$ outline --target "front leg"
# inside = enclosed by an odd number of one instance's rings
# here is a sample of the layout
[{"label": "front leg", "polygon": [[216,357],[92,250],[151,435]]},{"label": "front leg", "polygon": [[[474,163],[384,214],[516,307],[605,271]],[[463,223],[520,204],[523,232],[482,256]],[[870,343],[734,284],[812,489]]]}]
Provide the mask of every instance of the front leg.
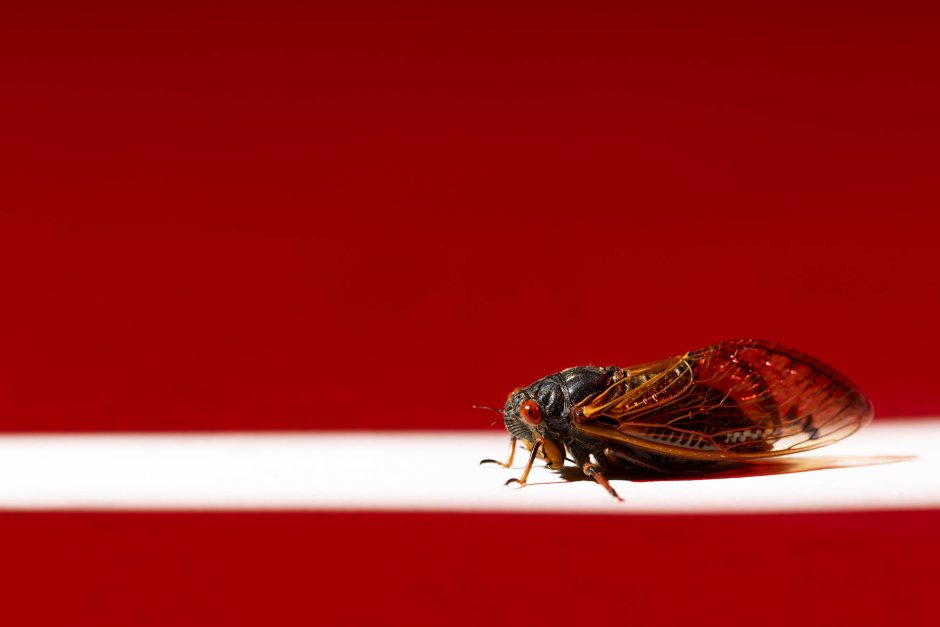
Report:
[{"label": "front leg", "polygon": [[620,450],[608,447],[603,450],[604,457],[613,462],[625,463],[643,468],[658,473],[665,473],[666,471],[661,468],[639,458],[633,455],[628,454]]},{"label": "front leg", "polygon": [[493,459],[485,459],[480,461],[480,465],[491,463],[496,464],[504,468],[510,468],[512,465],[516,448],[517,440],[517,436],[512,436],[510,442],[510,448],[508,460],[504,463]]},{"label": "front leg", "polygon": [[537,457],[541,451],[542,445],[541,441],[539,441],[532,447],[530,456],[520,478],[509,479],[504,485],[509,485],[513,483],[517,483],[521,486],[525,486],[529,474]]}]

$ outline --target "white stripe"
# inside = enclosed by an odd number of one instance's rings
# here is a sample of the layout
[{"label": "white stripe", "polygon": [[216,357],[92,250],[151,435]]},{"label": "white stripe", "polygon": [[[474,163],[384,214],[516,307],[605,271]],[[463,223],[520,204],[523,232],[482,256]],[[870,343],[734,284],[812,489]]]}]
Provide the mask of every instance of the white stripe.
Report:
[{"label": "white stripe", "polygon": [[[930,508],[940,507],[940,421],[882,421],[831,447],[779,460],[784,464],[806,458],[853,467],[739,478],[632,482],[621,480],[612,482],[626,501],[618,504],[590,480],[560,484],[558,475],[538,464],[524,489],[506,488],[501,484],[521,471],[478,465],[480,458],[505,456],[508,436],[497,433],[289,433],[285,434],[0,436],[0,509],[223,509],[525,511],[630,513],[643,512],[762,512]],[[520,449],[515,457],[519,468],[528,456]],[[912,458],[884,463],[905,455]]]}]

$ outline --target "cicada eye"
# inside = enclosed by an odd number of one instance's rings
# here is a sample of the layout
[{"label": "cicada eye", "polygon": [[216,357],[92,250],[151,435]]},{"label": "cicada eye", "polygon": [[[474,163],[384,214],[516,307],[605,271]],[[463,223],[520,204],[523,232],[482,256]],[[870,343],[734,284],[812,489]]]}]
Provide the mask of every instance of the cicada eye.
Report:
[{"label": "cicada eye", "polygon": [[527,400],[520,406],[520,416],[523,421],[530,425],[538,425],[542,420],[542,414],[541,409],[537,402],[533,400]]}]

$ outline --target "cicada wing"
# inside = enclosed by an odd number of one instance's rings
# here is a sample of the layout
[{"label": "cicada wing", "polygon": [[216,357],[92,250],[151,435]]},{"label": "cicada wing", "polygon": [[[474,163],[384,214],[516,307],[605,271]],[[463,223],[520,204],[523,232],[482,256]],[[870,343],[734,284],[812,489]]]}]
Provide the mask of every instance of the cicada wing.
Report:
[{"label": "cicada wing", "polygon": [[684,395],[688,390],[688,386],[694,381],[687,357],[675,357],[622,370],[606,390],[581,402],[577,407],[577,416],[587,419],[593,419],[598,416],[615,417],[628,415],[636,417],[653,408],[662,408]]},{"label": "cicada wing", "polygon": [[614,440],[672,457],[707,460],[760,458],[788,454],[828,445],[855,432],[873,418],[872,405],[865,395],[841,374],[810,356],[776,344],[754,340],[731,340],[675,358],[645,365],[640,371],[629,368],[608,389],[576,406],[573,421],[576,428],[594,436]]}]

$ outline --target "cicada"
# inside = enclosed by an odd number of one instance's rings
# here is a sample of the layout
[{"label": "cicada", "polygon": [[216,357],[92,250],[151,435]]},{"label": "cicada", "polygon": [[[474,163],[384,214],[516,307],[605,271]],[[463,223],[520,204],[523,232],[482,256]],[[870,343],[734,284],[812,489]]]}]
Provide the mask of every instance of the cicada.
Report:
[{"label": "cicada", "polygon": [[506,428],[511,436],[509,460],[505,463],[483,460],[511,467],[518,440],[530,449],[529,459],[520,477],[506,482],[524,485],[536,459],[545,459],[550,469],[561,469],[567,458],[619,500],[605,474],[614,469],[633,468],[668,473],[698,465],[726,461],[746,461],[801,452],[825,446],[849,436],[871,420],[874,406],[847,378],[819,360],[784,346],[764,341],[739,339],[727,341],[679,356],[627,368],[585,366],[569,368],[511,392],[502,411]]}]

